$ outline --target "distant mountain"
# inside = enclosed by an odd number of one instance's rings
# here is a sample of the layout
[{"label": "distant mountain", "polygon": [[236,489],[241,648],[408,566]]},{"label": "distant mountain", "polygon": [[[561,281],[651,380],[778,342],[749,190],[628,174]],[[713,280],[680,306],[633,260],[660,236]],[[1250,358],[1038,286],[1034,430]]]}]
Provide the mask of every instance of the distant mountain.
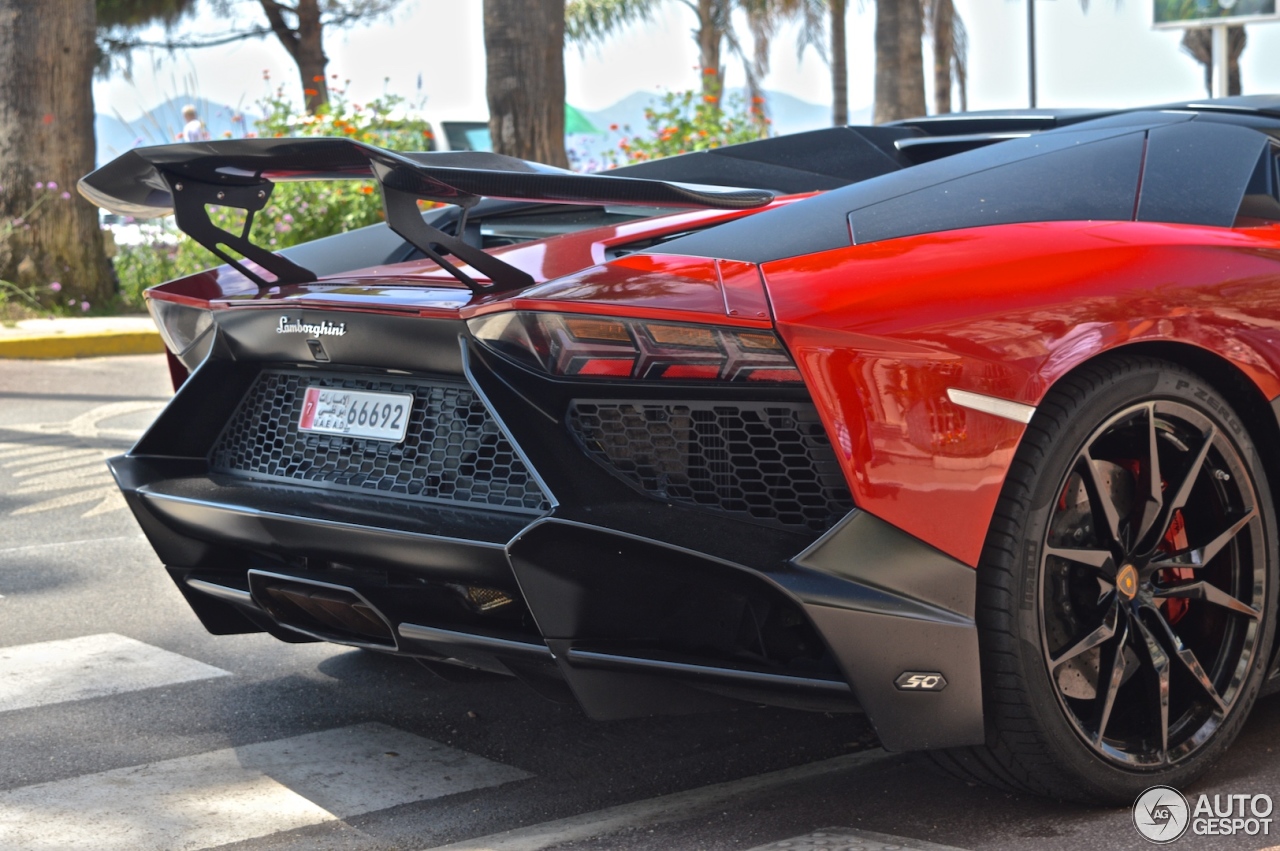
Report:
[{"label": "distant mountain", "polygon": [[[774,132],[781,135],[832,126],[830,106],[811,103],[782,92],[766,91],[768,113],[773,123]],[[632,135],[643,132],[647,127],[644,115],[645,108],[660,104],[661,94],[637,91],[609,106],[595,112],[581,111],[595,126],[604,129],[616,124],[621,127],[630,125]],[[869,124],[871,119],[870,106],[851,111],[850,124]],[[745,97],[745,92],[739,88],[728,93]]]},{"label": "distant mountain", "polygon": [[[173,98],[152,108],[136,119],[125,121],[117,115],[100,112],[95,116],[95,127],[98,163],[102,164],[131,149],[143,145],[167,144],[175,141],[185,123],[182,118],[182,107],[188,104],[196,106],[199,117],[205,122],[211,138],[218,139],[229,133],[236,137],[243,136],[246,128],[252,129],[256,114],[251,115],[226,105],[200,99]],[[242,116],[241,123],[232,119]]]}]

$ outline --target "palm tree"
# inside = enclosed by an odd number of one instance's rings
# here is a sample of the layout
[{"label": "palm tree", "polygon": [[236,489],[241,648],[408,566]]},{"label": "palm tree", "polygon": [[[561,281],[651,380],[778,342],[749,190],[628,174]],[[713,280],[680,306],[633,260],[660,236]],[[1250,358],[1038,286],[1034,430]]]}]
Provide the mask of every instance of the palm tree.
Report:
[{"label": "palm tree", "polygon": [[958,93],[960,111],[967,110],[967,34],[963,21],[956,12],[953,0],[923,0],[925,36],[932,39],[934,66],[934,111],[939,114],[952,112],[952,80]]},{"label": "palm tree", "polygon": [[800,30],[797,46],[798,55],[802,55],[806,48],[813,47],[826,60],[823,40],[828,0],[736,0],[746,13],[753,44],[752,58],[746,64],[748,91],[752,106],[752,114],[758,121],[762,135],[766,135],[765,111],[766,107],[762,84],[770,69],[769,55],[773,39],[780,25],[788,21],[799,21]]},{"label": "palm tree", "polygon": [[483,9],[487,72],[486,90],[490,114],[489,126],[494,152],[563,167],[568,165],[564,137],[565,115],[565,78],[563,56],[566,24],[563,0],[484,0]]},{"label": "palm tree", "polygon": [[64,281],[62,296],[99,302],[108,299],[115,289],[110,265],[106,258],[96,208],[72,192],[76,181],[94,167],[95,155],[92,79],[98,54],[95,46],[96,14],[93,0],[63,0],[54,14],[46,5],[17,0],[0,0],[0,57],[0,161],[0,279],[28,286]]},{"label": "palm tree", "polygon": [[[1182,49],[1202,64],[1207,94],[1213,96],[1213,81],[1212,30],[1207,28],[1194,28],[1185,30],[1181,45]],[[1228,27],[1228,60],[1227,93],[1232,96],[1242,94],[1242,87],[1239,62],[1240,56],[1247,44],[1247,36],[1244,26]]]},{"label": "palm tree", "polygon": [[846,0],[826,0],[829,12],[830,46],[830,67],[832,78],[833,102],[833,126],[843,126],[848,124],[848,63],[846,30],[847,4]]},{"label": "palm tree", "polygon": [[877,124],[926,114],[924,85],[922,41],[924,34],[923,11],[919,0],[876,0],[875,50],[876,54],[873,120]]},{"label": "palm tree", "polygon": [[[726,47],[743,61],[747,71],[748,87],[753,97],[760,97],[759,83],[768,72],[768,53],[772,38],[780,22],[797,18],[803,23],[800,49],[817,42],[821,28],[821,10],[827,0],[677,0],[697,15],[698,25],[694,32],[702,73],[701,88],[704,96],[718,102],[722,93],[724,80],[723,52]],[[565,7],[567,39],[582,44],[602,41],[627,25],[649,19],[663,0],[568,0]],[[748,55],[732,25],[732,13],[738,8],[746,13],[753,41],[752,54]]]}]

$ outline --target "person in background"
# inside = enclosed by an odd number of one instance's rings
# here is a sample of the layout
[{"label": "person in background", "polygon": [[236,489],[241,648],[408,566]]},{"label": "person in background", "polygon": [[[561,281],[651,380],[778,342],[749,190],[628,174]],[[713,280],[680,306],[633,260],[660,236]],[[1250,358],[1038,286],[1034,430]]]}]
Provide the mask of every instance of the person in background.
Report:
[{"label": "person in background", "polygon": [[195,106],[188,104],[182,108],[182,116],[185,122],[184,128],[179,135],[179,140],[185,142],[195,142],[208,140],[210,137],[203,121],[199,119]]}]

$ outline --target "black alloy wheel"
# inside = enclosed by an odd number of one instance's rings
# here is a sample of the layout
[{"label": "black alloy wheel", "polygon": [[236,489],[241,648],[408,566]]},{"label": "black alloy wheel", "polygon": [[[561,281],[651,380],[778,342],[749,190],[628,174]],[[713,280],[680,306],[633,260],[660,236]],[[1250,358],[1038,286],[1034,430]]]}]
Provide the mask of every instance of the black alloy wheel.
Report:
[{"label": "black alloy wheel", "polygon": [[1081,370],[1056,386],[1030,423],[1004,488],[980,569],[979,620],[989,747],[940,754],[942,765],[1000,786],[1066,798],[1128,803],[1149,785],[1183,785],[1204,771],[1235,737],[1259,690],[1272,647],[1276,534],[1271,498],[1262,466],[1239,417],[1203,379],[1171,365],[1143,359],[1119,359]]}]

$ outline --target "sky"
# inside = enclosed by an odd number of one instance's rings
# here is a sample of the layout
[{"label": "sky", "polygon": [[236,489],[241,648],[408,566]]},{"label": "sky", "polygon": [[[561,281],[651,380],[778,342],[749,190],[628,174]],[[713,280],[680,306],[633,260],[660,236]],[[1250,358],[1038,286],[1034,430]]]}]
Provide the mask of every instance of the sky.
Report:
[{"label": "sky", "polygon": [[[1179,49],[1180,31],[1153,30],[1151,0],[1091,0],[1086,13],[1078,0],[954,0],[969,35],[969,109],[1024,108],[1028,103],[1026,20],[1028,2],[1036,2],[1038,105],[1051,107],[1128,106],[1205,97],[1201,66]],[[365,25],[325,33],[330,72],[347,81],[348,96],[358,103],[387,91],[421,102],[427,119],[480,120],[487,118],[481,0],[405,0],[390,16]],[[133,121],[150,106],[173,97],[226,104],[250,110],[277,82],[301,100],[296,68],[274,37],[169,55],[161,50],[136,54],[131,75],[117,69],[110,78],[95,82],[96,109]],[[692,36],[696,16],[678,0],[665,0],[650,22],[633,25],[602,44],[565,49],[567,101],[582,110],[597,111],[638,90],[658,93],[698,86],[697,51]],[[830,71],[814,49],[797,58],[794,29],[784,29],[775,39],[765,86],[819,104],[831,103]],[[869,106],[873,98],[874,1],[849,4],[848,34],[850,110]],[[1248,45],[1240,60],[1244,93],[1280,92],[1280,22],[1249,25]],[[226,32],[228,22],[203,13],[179,25],[178,33]],[[743,85],[741,63],[727,59],[727,86]],[[243,6],[249,17],[237,25],[257,25],[256,2]]]}]

